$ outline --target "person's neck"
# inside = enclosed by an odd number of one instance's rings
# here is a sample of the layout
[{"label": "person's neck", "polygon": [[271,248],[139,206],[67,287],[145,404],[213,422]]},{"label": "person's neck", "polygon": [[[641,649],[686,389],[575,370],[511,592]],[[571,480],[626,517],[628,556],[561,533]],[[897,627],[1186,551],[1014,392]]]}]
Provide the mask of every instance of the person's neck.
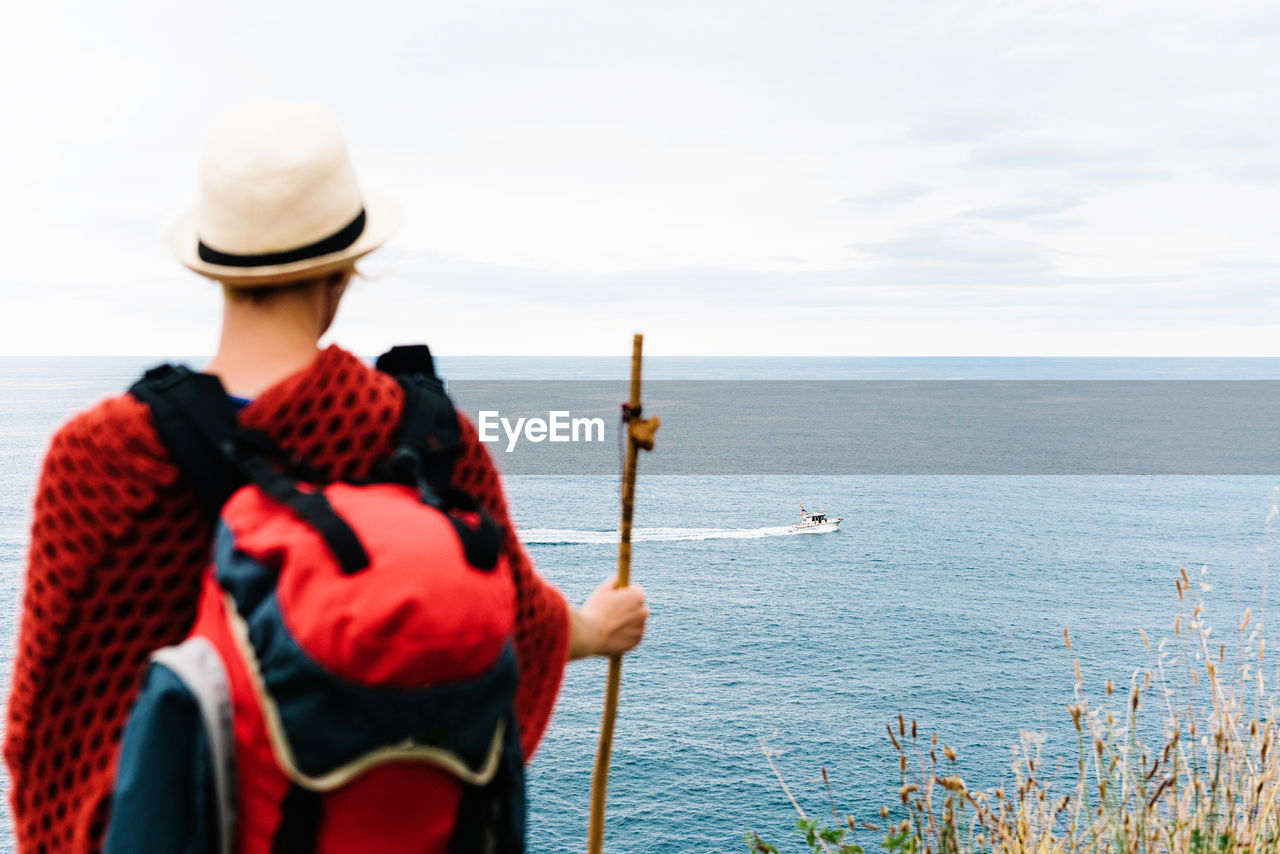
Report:
[{"label": "person's neck", "polygon": [[320,333],[313,323],[277,312],[261,311],[257,306],[239,306],[228,303],[217,353],[203,371],[218,376],[229,395],[252,399],[277,382],[307,367],[319,352],[318,341]]}]

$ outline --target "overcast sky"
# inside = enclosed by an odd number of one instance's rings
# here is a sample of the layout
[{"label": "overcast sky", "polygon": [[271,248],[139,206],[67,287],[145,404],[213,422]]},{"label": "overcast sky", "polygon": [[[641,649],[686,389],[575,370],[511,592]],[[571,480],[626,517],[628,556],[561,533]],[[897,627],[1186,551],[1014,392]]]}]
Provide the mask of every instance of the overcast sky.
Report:
[{"label": "overcast sky", "polygon": [[631,331],[645,331],[651,354],[922,355],[1280,355],[1280,9],[1274,2],[786,2],[338,3],[220,0],[201,4],[120,0],[112,3],[11,3],[0,39],[0,354],[207,354],[216,343],[218,291],[168,256],[163,233],[195,197],[199,147],[217,114],[262,99],[323,102],[342,120],[363,182],[396,193],[407,212],[406,226],[390,247],[371,256],[334,329],[340,343],[369,354],[390,343],[425,339],[444,354],[625,354]]}]

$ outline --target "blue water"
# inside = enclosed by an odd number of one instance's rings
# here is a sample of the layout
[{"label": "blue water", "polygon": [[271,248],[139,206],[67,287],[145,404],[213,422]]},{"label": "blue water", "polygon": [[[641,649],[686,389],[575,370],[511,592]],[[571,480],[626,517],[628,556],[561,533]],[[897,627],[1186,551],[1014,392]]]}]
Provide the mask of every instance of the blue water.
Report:
[{"label": "blue water", "polygon": [[[646,643],[626,661],[610,791],[608,850],[634,852],[719,852],[737,850],[748,829],[785,842],[795,816],[759,751],[760,736],[784,752],[779,765],[803,805],[821,815],[827,801],[817,777],[825,764],[842,807],[865,819],[896,793],[896,768],[883,726],[901,712],[955,747],[970,786],[1000,783],[1021,730],[1043,730],[1049,757],[1074,751],[1064,706],[1071,698],[1073,658],[1081,658],[1087,688],[1123,681],[1146,660],[1138,628],[1157,638],[1169,634],[1176,603],[1172,581],[1180,565],[1206,576],[1209,619],[1229,633],[1236,611],[1259,603],[1273,531],[1264,521],[1276,500],[1277,477],[645,477],[642,464],[636,511],[635,580],[647,587],[653,615]],[[71,411],[124,385],[148,359],[32,360],[0,359],[0,433],[0,613],[5,691],[18,611],[31,489],[47,434]],[[649,377],[704,379],[810,376],[815,369],[832,378],[1280,378],[1280,360],[848,359],[844,360],[656,359],[648,363]],[[506,481],[514,516],[542,573],[578,601],[613,569],[617,510],[616,478],[529,477]],[[599,660],[571,664],[549,734],[530,768],[530,831],[533,851],[581,851],[605,668]],[[455,378],[622,378],[626,362],[618,359],[442,359],[443,372]],[[786,528],[801,501],[847,518],[839,534],[791,536]],[[0,827],[0,851],[12,850],[7,812]],[[1070,625],[1075,649],[1062,646],[1062,625]]]}]

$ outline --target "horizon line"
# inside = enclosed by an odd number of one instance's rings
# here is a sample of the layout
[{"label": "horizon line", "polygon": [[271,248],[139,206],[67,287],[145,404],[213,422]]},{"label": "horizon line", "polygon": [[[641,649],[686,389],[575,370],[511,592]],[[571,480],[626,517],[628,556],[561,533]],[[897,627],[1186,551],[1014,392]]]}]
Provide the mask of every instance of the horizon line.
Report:
[{"label": "horizon line", "polygon": [[[1092,359],[1096,360],[1187,359],[1280,360],[1280,355],[1234,355],[1230,354],[1200,355],[1144,355],[1000,354],[973,355],[831,354],[736,354],[668,354],[646,355],[646,360],[675,359],[927,359],[969,360],[990,359]],[[136,359],[171,358],[212,359],[214,354],[116,353],[100,353],[96,354],[74,353],[45,354],[41,353],[0,353],[0,359],[41,359],[100,358]],[[432,352],[433,358],[463,359],[474,358],[586,359],[629,359],[630,355],[621,353],[565,354],[493,353],[485,354],[453,354]],[[361,358],[376,358],[378,354],[354,353]]]}]

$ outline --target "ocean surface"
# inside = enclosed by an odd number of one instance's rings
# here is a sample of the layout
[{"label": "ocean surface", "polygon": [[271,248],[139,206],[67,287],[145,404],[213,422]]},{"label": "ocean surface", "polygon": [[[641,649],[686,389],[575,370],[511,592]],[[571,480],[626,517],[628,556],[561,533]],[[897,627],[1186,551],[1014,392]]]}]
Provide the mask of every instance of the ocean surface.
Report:
[{"label": "ocean surface", "polygon": [[[896,799],[898,769],[884,726],[901,713],[955,748],[969,786],[996,785],[1007,779],[1010,750],[1024,730],[1044,732],[1046,756],[1071,756],[1075,748],[1065,707],[1073,695],[1072,660],[1080,658],[1086,687],[1098,693],[1107,678],[1123,685],[1148,659],[1138,629],[1157,639],[1170,634],[1177,605],[1173,581],[1182,566],[1206,584],[1207,619],[1229,638],[1241,610],[1276,597],[1277,584],[1265,585],[1268,563],[1275,560],[1278,532],[1266,521],[1276,502],[1280,475],[1247,477],[991,476],[645,476],[643,458],[637,496],[633,578],[647,589],[653,616],[646,642],[626,659],[610,786],[607,849],[614,852],[745,852],[741,837],[754,829],[789,851],[795,814],[761,753],[761,738],[782,752],[778,767],[810,814],[831,814],[819,774],[827,767],[839,807],[865,820]],[[6,693],[20,605],[31,494],[47,435],[71,412],[126,385],[150,359],[0,359],[0,684]],[[647,360],[648,378],[682,379],[1278,379],[1280,359],[659,359]],[[528,549],[545,576],[578,602],[614,568],[618,505],[616,476],[508,477],[508,498]],[[530,769],[530,851],[582,851],[605,671],[604,661],[570,663],[553,724]],[[624,389],[625,359],[441,358],[441,373],[455,379],[610,379]],[[846,518],[838,534],[796,536],[789,529],[800,502]],[[7,797],[0,824],[0,852],[13,850]],[[1063,647],[1062,626],[1070,626],[1074,650]]]}]

